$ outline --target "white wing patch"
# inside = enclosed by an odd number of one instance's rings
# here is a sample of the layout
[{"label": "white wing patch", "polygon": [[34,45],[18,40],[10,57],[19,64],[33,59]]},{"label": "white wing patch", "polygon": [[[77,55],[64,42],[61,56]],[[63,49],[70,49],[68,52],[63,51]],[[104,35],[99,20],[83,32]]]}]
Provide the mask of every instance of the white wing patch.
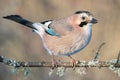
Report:
[{"label": "white wing patch", "polygon": [[45,31],[45,28],[43,27],[47,27],[46,26],[40,23],[33,23],[35,24],[31,24],[38,30],[33,30],[40,35],[42,38]]},{"label": "white wing patch", "polygon": [[49,28],[46,26],[48,25],[44,25],[40,23],[33,23],[35,24],[31,24],[38,30],[33,30],[38,34],[39,34],[42,39],[43,45],[48,52],[49,54],[53,54],[52,53],[49,49],[44,41],[44,36],[43,36],[45,32],[45,29]]},{"label": "white wing patch", "polygon": [[46,21],[44,25],[48,26],[53,22],[49,21],[47,23]]},{"label": "white wing patch", "polygon": [[43,23],[45,24],[40,23],[36,23],[32,24],[37,30],[33,30],[40,35],[42,37],[46,29],[46,32],[48,30],[48,26],[53,22],[49,21],[47,22]]}]

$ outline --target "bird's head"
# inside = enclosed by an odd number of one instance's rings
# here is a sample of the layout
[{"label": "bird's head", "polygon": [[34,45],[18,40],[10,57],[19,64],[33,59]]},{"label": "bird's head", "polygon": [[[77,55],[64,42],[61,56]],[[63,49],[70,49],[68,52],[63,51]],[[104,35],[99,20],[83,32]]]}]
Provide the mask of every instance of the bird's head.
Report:
[{"label": "bird's head", "polygon": [[98,22],[97,19],[95,19],[91,13],[87,11],[78,11],[76,12],[75,12],[73,17],[74,19],[74,24],[76,25],[80,25],[78,26],[83,27],[88,24],[89,24],[93,25],[91,24],[96,24]]}]

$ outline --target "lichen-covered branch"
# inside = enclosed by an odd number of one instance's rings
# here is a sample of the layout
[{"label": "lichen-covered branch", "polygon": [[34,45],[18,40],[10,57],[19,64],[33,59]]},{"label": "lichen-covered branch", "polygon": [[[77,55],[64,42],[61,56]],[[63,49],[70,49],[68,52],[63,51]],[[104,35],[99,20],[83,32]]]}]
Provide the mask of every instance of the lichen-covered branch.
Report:
[{"label": "lichen-covered branch", "polygon": [[[52,67],[54,66],[50,63],[52,62],[43,62],[45,61],[37,62],[26,62],[18,61],[6,58],[7,57],[0,56],[0,62],[6,65],[12,66],[15,67]],[[105,67],[110,67],[112,65],[115,67],[119,67],[120,69],[120,59],[118,62],[117,59],[113,59],[115,60],[105,61],[98,61],[90,60],[92,61],[87,61],[81,60],[77,62],[79,63],[76,63],[75,67],[100,67],[98,68]],[[73,68],[73,63],[69,62],[59,62],[61,63],[57,63],[56,66],[57,67],[62,67],[60,66],[68,68]],[[117,61],[117,65],[116,63]]]}]

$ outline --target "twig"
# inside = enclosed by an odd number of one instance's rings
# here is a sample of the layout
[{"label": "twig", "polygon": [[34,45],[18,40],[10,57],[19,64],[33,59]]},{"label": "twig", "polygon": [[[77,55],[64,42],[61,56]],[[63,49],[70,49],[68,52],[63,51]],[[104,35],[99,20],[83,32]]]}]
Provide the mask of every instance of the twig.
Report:
[{"label": "twig", "polygon": [[104,44],[105,46],[105,42],[103,42],[98,48],[97,52],[98,54],[103,46]]},{"label": "twig", "polygon": [[94,58],[94,61],[97,61],[99,58],[99,54],[101,49],[105,44],[105,42],[103,42],[98,48],[96,52],[96,54]]},{"label": "twig", "polygon": [[115,64],[116,66],[120,66],[120,59],[119,61],[120,57],[120,50],[119,52],[116,63]]}]

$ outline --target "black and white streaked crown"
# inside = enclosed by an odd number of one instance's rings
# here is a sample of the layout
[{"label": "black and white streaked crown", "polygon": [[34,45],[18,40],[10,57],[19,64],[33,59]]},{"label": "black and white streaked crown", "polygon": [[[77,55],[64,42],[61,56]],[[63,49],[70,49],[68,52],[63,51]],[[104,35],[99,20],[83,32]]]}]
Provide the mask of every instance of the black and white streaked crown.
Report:
[{"label": "black and white streaked crown", "polygon": [[89,15],[91,15],[93,14],[88,11],[81,10],[83,11],[76,11],[75,14],[85,13]]}]

